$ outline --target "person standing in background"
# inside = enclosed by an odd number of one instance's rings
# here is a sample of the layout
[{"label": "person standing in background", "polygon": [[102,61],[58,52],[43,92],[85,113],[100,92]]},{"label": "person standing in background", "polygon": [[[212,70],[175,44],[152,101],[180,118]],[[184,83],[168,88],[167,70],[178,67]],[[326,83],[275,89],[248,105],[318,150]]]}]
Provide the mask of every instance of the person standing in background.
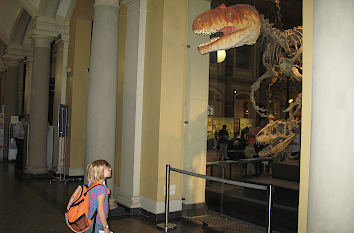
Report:
[{"label": "person standing in background", "polygon": [[228,142],[229,134],[226,129],[226,125],[223,125],[221,130],[220,130],[218,134],[219,150],[219,160],[221,160],[230,159],[227,156],[227,152]]},{"label": "person standing in background", "polygon": [[218,133],[215,129],[214,136],[214,149],[215,151],[218,147],[217,148],[218,140]]},{"label": "person standing in background", "polygon": [[24,115],[20,115],[19,118],[19,122],[14,126],[13,130],[17,148],[17,155],[16,159],[15,168],[19,170],[23,170],[23,162],[24,144],[24,137],[25,133],[24,126],[26,122],[26,119]]}]

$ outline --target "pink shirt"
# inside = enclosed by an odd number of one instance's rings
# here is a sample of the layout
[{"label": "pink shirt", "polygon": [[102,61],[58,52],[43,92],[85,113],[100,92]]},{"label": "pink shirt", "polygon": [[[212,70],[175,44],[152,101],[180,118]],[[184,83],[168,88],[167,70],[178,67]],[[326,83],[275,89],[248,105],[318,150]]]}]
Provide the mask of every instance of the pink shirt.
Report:
[{"label": "pink shirt", "polygon": [[[97,208],[97,196],[99,196],[101,194],[105,194],[104,207],[104,211],[107,219],[109,211],[108,196],[108,191],[107,186],[103,185],[97,185],[89,191],[89,211],[88,216],[91,220],[91,218],[96,210]],[[103,225],[102,224],[98,215],[98,213],[97,212],[96,220],[96,224],[101,225]],[[91,183],[87,184],[90,185],[91,185]]]}]

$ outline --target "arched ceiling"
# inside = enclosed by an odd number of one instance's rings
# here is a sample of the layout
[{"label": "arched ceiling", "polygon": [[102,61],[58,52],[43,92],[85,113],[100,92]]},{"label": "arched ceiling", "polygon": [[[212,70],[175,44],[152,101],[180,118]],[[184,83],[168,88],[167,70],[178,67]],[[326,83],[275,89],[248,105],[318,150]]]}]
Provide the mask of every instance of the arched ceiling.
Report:
[{"label": "arched ceiling", "polygon": [[0,0],[0,40],[8,45],[11,44],[24,45],[32,43],[30,38],[32,25],[35,18],[40,16],[54,18],[58,24],[63,24],[67,21],[70,20],[71,14],[76,3],[76,0],[7,0]]}]

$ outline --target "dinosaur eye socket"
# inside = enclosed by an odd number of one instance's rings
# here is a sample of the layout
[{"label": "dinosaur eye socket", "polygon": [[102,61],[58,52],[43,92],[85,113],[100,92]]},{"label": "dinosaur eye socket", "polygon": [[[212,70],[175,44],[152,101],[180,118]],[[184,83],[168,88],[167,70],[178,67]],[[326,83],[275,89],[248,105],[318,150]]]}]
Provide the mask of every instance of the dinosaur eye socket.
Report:
[{"label": "dinosaur eye socket", "polygon": [[228,17],[232,17],[232,12],[228,12],[227,16],[228,14]]}]

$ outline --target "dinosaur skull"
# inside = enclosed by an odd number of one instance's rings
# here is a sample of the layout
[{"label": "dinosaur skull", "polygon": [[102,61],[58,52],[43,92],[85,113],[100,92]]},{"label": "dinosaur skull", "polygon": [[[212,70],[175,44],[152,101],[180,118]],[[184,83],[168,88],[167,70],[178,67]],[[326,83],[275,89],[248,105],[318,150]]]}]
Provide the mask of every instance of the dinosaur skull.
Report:
[{"label": "dinosaur skull", "polygon": [[242,4],[227,7],[223,4],[218,7],[207,11],[197,17],[193,23],[193,31],[198,34],[209,35],[222,32],[224,36],[218,37],[214,37],[210,40],[198,46],[198,49],[201,54],[206,54],[206,53],[218,50],[224,50],[241,46],[246,44],[251,45],[255,43],[260,33],[260,29],[261,25],[259,13],[252,5]]},{"label": "dinosaur skull", "polygon": [[272,121],[257,133],[256,139],[257,143],[264,144],[268,146],[259,152],[259,156],[263,157],[272,155],[276,155],[283,151],[288,147],[295,135],[292,129],[290,122],[286,121],[287,122],[279,121]]}]

